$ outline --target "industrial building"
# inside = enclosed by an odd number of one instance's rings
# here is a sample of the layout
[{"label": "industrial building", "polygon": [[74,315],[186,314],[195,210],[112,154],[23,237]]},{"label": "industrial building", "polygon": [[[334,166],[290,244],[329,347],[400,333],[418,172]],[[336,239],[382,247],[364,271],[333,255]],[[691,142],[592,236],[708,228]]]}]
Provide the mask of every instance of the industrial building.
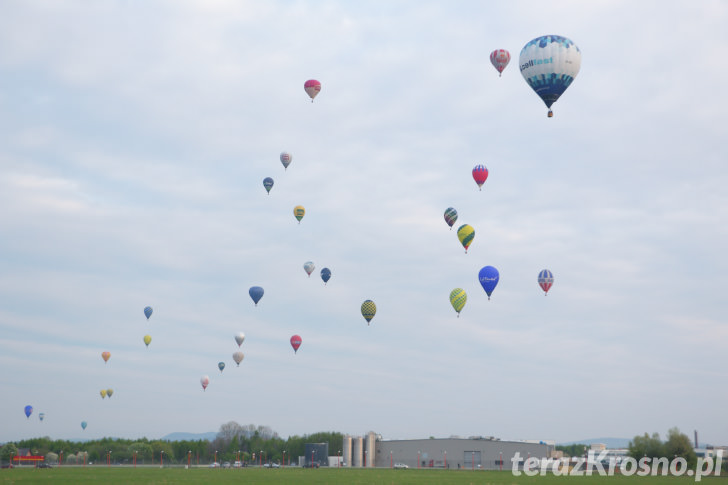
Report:
[{"label": "industrial building", "polygon": [[545,458],[551,457],[555,448],[554,444],[541,441],[505,441],[492,437],[447,438],[400,440],[385,440],[371,431],[365,436],[345,436],[343,441],[342,460],[343,466],[362,467],[391,467],[395,464],[403,464],[411,468],[494,469],[512,469],[514,465],[514,458],[518,452],[518,468],[522,468],[524,461],[530,457]]}]

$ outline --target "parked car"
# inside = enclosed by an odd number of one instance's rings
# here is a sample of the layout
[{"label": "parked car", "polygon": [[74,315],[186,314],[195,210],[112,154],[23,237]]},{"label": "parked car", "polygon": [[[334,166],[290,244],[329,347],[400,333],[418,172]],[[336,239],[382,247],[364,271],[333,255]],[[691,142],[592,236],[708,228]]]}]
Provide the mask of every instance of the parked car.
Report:
[{"label": "parked car", "polygon": [[408,465],[401,463],[395,463],[394,465],[394,469],[407,469],[409,468]]},{"label": "parked car", "polygon": [[37,468],[53,468],[51,464],[43,462],[38,464],[37,463]]},{"label": "parked car", "polygon": [[231,466],[230,462],[224,462],[222,466],[224,468],[231,468]]},{"label": "parked car", "polygon": [[220,467],[220,463],[216,462],[214,462],[209,465],[210,468],[216,468]]}]

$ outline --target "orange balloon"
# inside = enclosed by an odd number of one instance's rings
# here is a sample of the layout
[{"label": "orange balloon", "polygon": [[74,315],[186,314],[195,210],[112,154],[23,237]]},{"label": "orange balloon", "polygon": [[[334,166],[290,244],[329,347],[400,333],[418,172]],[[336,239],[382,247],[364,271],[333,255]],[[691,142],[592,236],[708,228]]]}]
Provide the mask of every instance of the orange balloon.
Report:
[{"label": "orange balloon", "polygon": [[107,363],[111,355],[110,352],[106,351],[105,351],[101,353],[103,360]]}]

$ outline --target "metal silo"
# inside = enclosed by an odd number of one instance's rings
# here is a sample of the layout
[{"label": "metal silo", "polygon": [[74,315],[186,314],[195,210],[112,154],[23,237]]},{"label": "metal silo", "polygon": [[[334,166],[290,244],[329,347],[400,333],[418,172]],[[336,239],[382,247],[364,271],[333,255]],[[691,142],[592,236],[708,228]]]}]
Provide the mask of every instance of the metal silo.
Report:
[{"label": "metal silo", "polygon": [[363,437],[360,436],[353,438],[353,463],[352,461],[354,467],[362,467],[363,455],[363,446],[364,442]]},{"label": "metal silo", "polygon": [[346,435],[343,439],[343,461],[345,465],[349,467],[353,466],[352,463],[352,436]]},{"label": "metal silo", "polygon": [[365,457],[366,455],[366,460],[365,467],[375,467],[376,452],[375,448],[376,438],[376,434],[373,432],[369,432],[366,437],[366,450]]}]

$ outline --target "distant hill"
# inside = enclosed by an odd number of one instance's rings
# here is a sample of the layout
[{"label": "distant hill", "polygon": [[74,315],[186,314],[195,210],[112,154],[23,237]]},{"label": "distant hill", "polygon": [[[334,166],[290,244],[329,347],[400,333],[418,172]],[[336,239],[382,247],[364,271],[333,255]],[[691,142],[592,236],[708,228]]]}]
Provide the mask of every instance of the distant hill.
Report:
[{"label": "distant hill", "polygon": [[627,448],[629,443],[632,439],[622,438],[613,438],[603,437],[601,438],[594,438],[574,441],[561,443],[557,443],[557,445],[567,446],[575,444],[581,444],[590,445],[596,443],[600,443],[605,444],[607,448],[612,449],[622,449]]},{"label": "distant hill", "polygon": [[161,440],[170,441],[191,441],[204,440],[213,441],[217,436],[217,432],[194,433],[180,432],[173,432],[162,437]]}]

